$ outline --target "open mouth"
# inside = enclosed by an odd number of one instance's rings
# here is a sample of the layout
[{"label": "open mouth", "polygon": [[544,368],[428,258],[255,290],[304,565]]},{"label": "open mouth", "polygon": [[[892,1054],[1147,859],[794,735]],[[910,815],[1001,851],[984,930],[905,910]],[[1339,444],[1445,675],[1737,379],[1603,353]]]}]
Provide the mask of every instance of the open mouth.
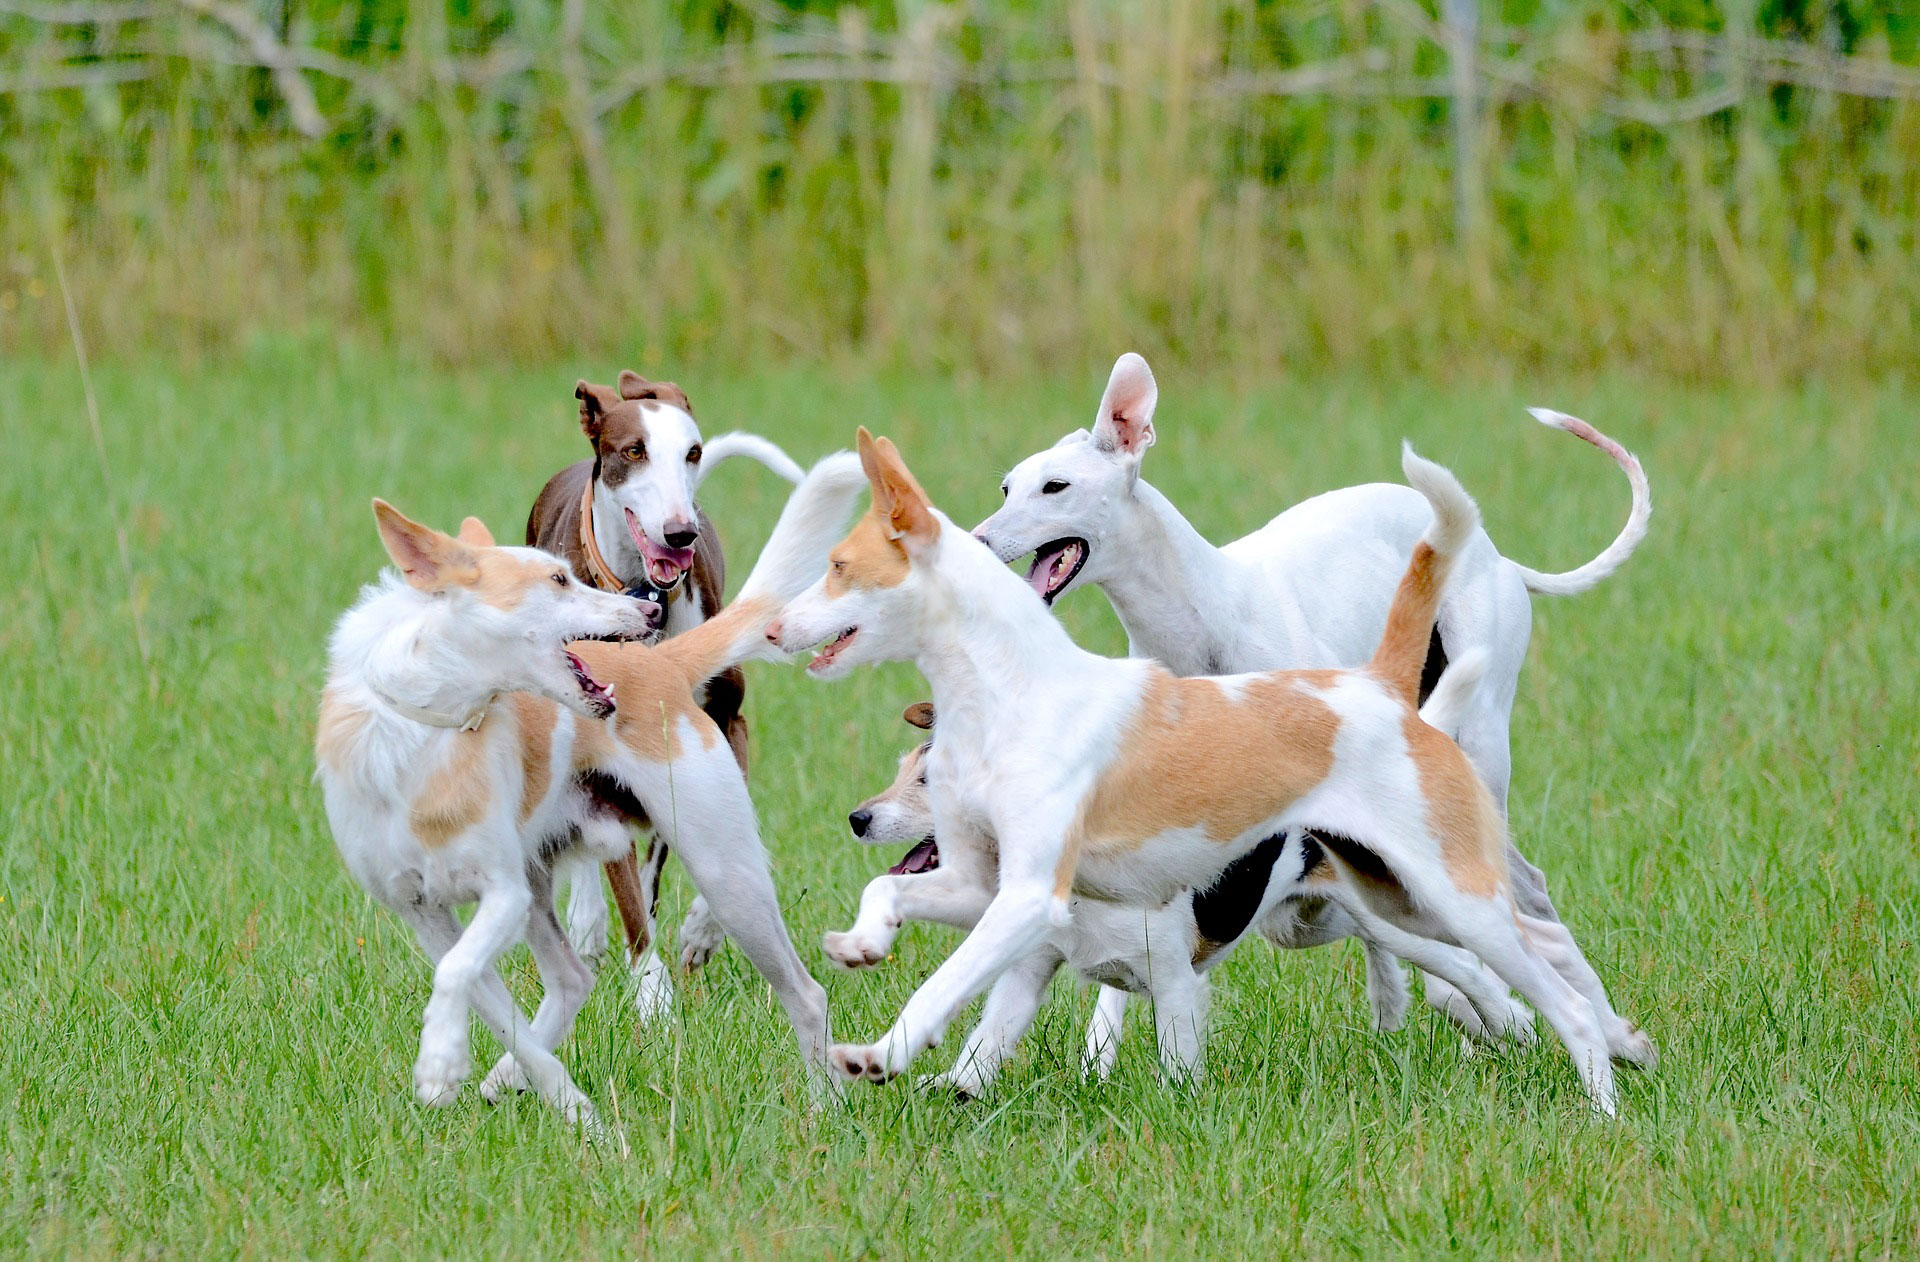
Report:
[{"label": "open mouth", "polygon": [[597,718],[604,718],[615,712],[614,685],[603,684],[594,677],[580,658],[572,652],[563,650],[569,669],[589,707]]},{"label": "open mouth", "polygon": [[1037,549],[1026,580],[1049,605],[1082,569],[1088,554],[1088,547],[1084,539],[1070,537],[1053,541]]},{"label": "open mouth", "polygon": [[824,669],[835,661],[838,654],[854,640],[860,630],[856,627],[849,627],[818,651],[806,668],[811,672],[816,672]]},{"label": "open mouth", "polygon": [[928,837],[911,848],[900,861],[888,869],[890,875],[914,875],[934,870],[939,867],[939,856],[935,838]]},{"label": "open mouth", "polygon": [[641,525],[631,509],[624,509],[624,518],[632,540],[643,559],[647,577],[654,586],[663,590],[671,589],[680,582],[692,565],[694,557],[694,548],[670,548],[654,542]]}]

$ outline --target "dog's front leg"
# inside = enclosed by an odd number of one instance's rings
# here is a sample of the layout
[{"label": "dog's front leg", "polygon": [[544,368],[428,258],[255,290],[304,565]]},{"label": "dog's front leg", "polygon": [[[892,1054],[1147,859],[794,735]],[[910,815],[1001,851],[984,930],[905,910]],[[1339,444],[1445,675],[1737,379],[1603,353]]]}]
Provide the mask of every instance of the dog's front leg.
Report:
[{"label": "dog's front leg", "polygon": [[973,872],[957,866],[944,866],[932,872],[912,875],[882,875],[869,882],[862,893],[859,912],[853,926],[845,932],[826,932],[823,946],[831,961],[847,969],[871,966],[885,959],[906,920],[930,921],[968,930],[978,923],[993,897],[992,889]]},{"label": "dog's front leg", "polygon": [[437,956],[433,989],[424,1014],[420,1048],[414,1071],[415,1092],[421,1103],[432,1106],[451,1103],[471,1069],[468,1013],[484,977],[493,972],[496,960],[522,935],[533,897],[524,882],[497,881],[484,890],[471,921],[463,930],[445,907],[411,906],[401,909],[428,952]]},{"label": "dog's front leg", "polygon": [[1049,983],[1064,959],[1052,946],[1044,946],[1003,973],[990,992],[978,1024],[965,1041],[950,1071],[925,1078],[922,1086],[948,1088],[964,1098],[978,1097],[988,1090],[1035,1017]]},{"label": "dog's front leg", "polygon": [[1052,894],[1047,882],[1029,882],[1002,889],[987,908],[974,930],[909,1000],[894,1025],[878,1043],[862,1046],[835,1044],[829,1057],[835,1069],[848,1080],[887,1081],[905,1071],[918,1053],[936,1044],[959,1009],[995,981],[1011,963],[1034,950],[1046,937]]}]

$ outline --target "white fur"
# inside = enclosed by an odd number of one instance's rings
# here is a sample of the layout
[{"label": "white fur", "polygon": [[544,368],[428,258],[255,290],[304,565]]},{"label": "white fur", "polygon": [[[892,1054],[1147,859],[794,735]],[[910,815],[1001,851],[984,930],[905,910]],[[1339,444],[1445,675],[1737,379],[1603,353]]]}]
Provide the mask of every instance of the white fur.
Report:
[{"label": "white fur", "polygon": [[[624,835],[608,827],[568,774],[579,724],[598,721],[560,654],[569,639],[642,635],[647,629],[637,603],[581,585],[534,581],[510,610],[497,609],[458,586],[440,592],[417,591],[390,573],[341,618],[330,645],[329,702],[366,712],[352,742],[317,771],[338,849],[356,880],[411,925],[436,966],[414,1078],[423,1104],[450,1101],[469,1072],[467,1009],[477,1010],[507,1051],[486,1081],[487,1095],[526,1083],[573,1121],[591,1122],[594,1109],[550,1050],[565,1036],[592,980],[554,916],[551,860],[579,855],[602,862],[625,848]],[[774,987],[810,1066],[822,1067],[829,1034],[824,994],[804,969],[787,936],[742,773],[710,721],[697,714],[679,719],[677,758],[657,762],[623,743],[617,725],[608,724],[614,751],[594,769],[617,779],[644,807],[663,839],[676,851],[719,922]],[[801,587],[823,568],[833,513],[843,522],[857,489],[846,456],[829,458],[796,490],[747,585],[776,600]],[[429,847],[413,832],[412,806],[462,738],[481,741],[489,795],[483,816],[443,844]],[[543,797],[521,817],[525,736],[498,695],[519,690],[540,692],[561,703],[546,753],[554,772]],[[533,950],[547,993],[531,1024],[521,1015],[494,967],[499,955],[523,936]],[[752,634],[735,636],[720,667],[762,647],[765,619],[741,618]],[[473,735],[414,716],[428,710],[481,719]],[[508,551],[545,562],[564,575],[564,563],[528,548]],[[464,929],[453,912],[466,901],[479,904]]]},{"label": "white fur", "polygon": [[[1060,930],[1086,911],[1085,898],[1150,910],[1215,878],[1225,866],[1270,835],[1308,827],[1363,840],[1384,861],[1428,919],[1408,929],[1398,908],[1378,909],[1351,875],[1326,888],[1371,936],[1462,990],[1488,1027],[1505,1032],[1518,1020],[1509,1001],[1492,990],[1464,952],[1431,941],[1444,936],[1460,942],[1541,1008],[1569,1049],[1597,1110],[1616,1108],[1607,1044],[1589,999],[1537,955],[1517,925],[1509,891],[1502,885],[1491,898],[1468,897],[1454,887],[1426,822],[1426,805],[1402,729],[1405,703],[1365,670],[1344,672],[1321,695],[1341,720],[1327,779],[1225,845],[1180,827],[1127,850],[1083,852],[1073,870],[1078,909],[1052,893],[1081,803],[1119,751],[1120,742],[1160,667],[1140,659],[1110,660],[1079,650],[1030,590],[977,541],[930,508],[938,533],[901,536],[911,562],[903,580],[891,587],[852,586],[836,598],[823,581],[790,603],[777,628],[784,647],[819,644],[857,628],[823,675],[839,674],[860,661],[912,659],[931,684],[939,731],[929,762],[937,837],[962,855],[998,852],[997,882],[964,861],[911,880],[922,891],[924,918],[973,920],[972,932],[909,1000],[891,1029],[874,1045],[836,1045],[832,1062],[844,1076],[880,1081],[902,1073],[918,1053],[938,1042],[965,1003],[992,985],[988,1012],[1024,1013],[1037,951],[1067,955],[1073,940]],[[1160,1013],[1163,1048],[1188,1026],[1197,1045],[1202,997],[1195,993],[1184,1008]],[[1428,511],[1450,517],[1470,499],[1439,495]],[[883,918],[870,928],[885,937],[899,927]],[[1428,542],[1446,542],[1454,533],[1444,523]],[[1430,479],[1410,459],[1408,475]],[[884,942],[860,941],[863,955]]]},{"label": "white fur", "polygon": [[[1012,560],[1065,537],[1086,540],[1086,560],[1054,597],[1087,582],[1103,588],[1128,634],[1131,655],[1158,660],[1177,676],[1356,666],[1372,653],[1408,554],[1433,517],[1426,497],[1409,485],[1371,484],[1328,492],[1292,506],[1252,533],[1217,549],[1201,536],[1169,500],[1140,476],[1142,458],[1155,440],[1156,383],[1144,358],[1130,352],[1117,360],[1091,430],[1077,431],[1019,463],[1001,484],[1007,503],[974,531],[1003,560]],[[1608,436],[1565,414],[1535,408],[1535,419],[1583,438],[1615,458],[1628,480],[1632,498],[1628,521],[1612,544],[1590,563],[1563,574],[1542,574],[1504,558],[1477,523],[1458,551],[1437,621],[1450,657],[1477,647],[1486,654],[1485,678],[1448,730],[1467,753],[1504,813],[1511,779],[1510,715],[1532,628],[1529,592],[1562,595],[1585,591],[1619,567],[1645,536],[1651,495],[1639,462]],[[1509,845],[1516,898],[1523,911],[1547,924],[1560,923],[1542,873]],[[1652,1056],[1643,1035],[1606,1005],[1601,1012],[1615,1050],[1633,1060]],[[1452,1015],[1463,1009],[1449,984],[1428,975],[1427,1000]]]}]

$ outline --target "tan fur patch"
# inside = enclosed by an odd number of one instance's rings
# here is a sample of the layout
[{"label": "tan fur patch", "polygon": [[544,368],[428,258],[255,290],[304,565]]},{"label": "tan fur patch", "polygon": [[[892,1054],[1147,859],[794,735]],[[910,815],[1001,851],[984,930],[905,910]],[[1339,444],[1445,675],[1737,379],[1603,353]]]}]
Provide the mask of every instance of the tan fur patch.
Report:
[{"label": "tan fur patch", "polygon": [[906,550],[891,534],[887,517],[871,508],[830,555],[830,565],[824,589],[829,597],[839,598],[853,589],[889,588],[899,585],[907,576],[911,564]]},{"label": "tan fur patch", "polygon": [[461,834],[483,817],[491,799],[491,786],[485,760],[487,733],[482,729],[454,733],[450,755],[433,773],[411,807],[410,821],[413,832],[427,848],[439,848]]},{"label": "tan fur patch", "polygon": [[557,706],[546,698],[525,692],[508,694],[507,699],[513,710],[518,728],[523,775],[519,819],[523,827],[550,788],[552,771],[551,764]]},{"label": "tan fur patch", "polygon": [[1442,860],[1456,888],[1464,893],[1484,897],[1493,895],[1507,877],[1503,822],[1488,790],[1456,744],[1410,711],[1403,718],[1403,732],[1418,775],[1421,792],[1426,803],[1427,826],[1440,842]]},{"label": "tan fur patch", "polygon": [[1067,850],[1056,878],[1056,894],[1067,895],[1080,854],[1121,854],[1168,830],[1203,827],[1208,838],[1222,844],[1244,834],[1304,795],[1330,773],[1339,718],[1325,702],[1301,687],[1330,687],[1335,671],[1276,672],[1245,681],[1236,700],[1210,678],[1176,678],[1156,668],[1116,756],[1084,802],[1067,839]]},{"label": "tan fur patch", "polygon": [[[702,748],[710,748],[722,738],[719,729],[696,703],[688,674],[674,657],[660,649],[639,644],[584,641],[569,645],[598,680],[615,688],[617,703],[614,727],[620,742],[643,757],[666,763],[680,755],[679,726],[683,718],[700,734]],[[582,721],[578,726],[599,728],[603,725]]]},{"label": "tan fur patch", "polygon": [[527,560],[494,550],[483,550],[477,554],[477,574],[468,585],[480,599],[506,612],[517,607],[531,586],[538,583],[551,583],[558,569],[552,564]]},{"label": "tan fur patch", "polygon": [[1416,544],[1408,566],[1397,587],[1385,629],[1370,664],[1370,671],[1411,703],[1417,703],[1419,683],[1429,647],[1441,594],[1449,567],[1424,540]]},{"label": "tan fur patch", "polygon": [[336,774],[343,773],[348,753],[357,745],[370,717],[367,711],[342,701],[333,688],[329,687],[323,691],[316,731],[315,753],[318,759]]}]

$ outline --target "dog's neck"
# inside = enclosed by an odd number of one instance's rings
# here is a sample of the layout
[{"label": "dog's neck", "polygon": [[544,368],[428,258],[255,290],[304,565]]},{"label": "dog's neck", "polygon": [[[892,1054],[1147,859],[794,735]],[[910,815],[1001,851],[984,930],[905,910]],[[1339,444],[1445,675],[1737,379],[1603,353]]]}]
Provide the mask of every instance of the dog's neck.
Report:
[{"label": "dog's neck", "polygon": [[596,476],[593,481],[591,530],[602,556],[620,582],[631,585],[645,575],[645,563],[626,526],[624,510],[605,489]]},{"label": "dog's neck", "polygon": [[1079,648],[1025,581],[1002,564],[980,543],[943,518],[938,553],[927,569],[928,592],[914,662],[930,684],[942,734],[954,733],[956,741],[967,741],[969,731],[990,731],[1005,717],[1018,715],[1023,702],[1038,692],[1059,689],[1087,671],[1088,664],[1105,661]]},{"label": "dog's neck", "polygon": [[336,639],[336,673],[355,675],[394,715],[428,726],[470,730],[479,725],[495,698],[508,688],[485,667],[486,654],[464,644],[443,600],[396,583],[380,591],[345,620]]},{"label": "dog's neck", "polygon": [[1096,582],[1112,603],[1136,656],[1158,659],[1177,675],[1228,673],[1224,643],[1240,582],[1239,568],[1198,532],[1165,495],[1143,480],[1136,482],[1117,515],[1118,528],[1098,546],[1105,552]]}]

